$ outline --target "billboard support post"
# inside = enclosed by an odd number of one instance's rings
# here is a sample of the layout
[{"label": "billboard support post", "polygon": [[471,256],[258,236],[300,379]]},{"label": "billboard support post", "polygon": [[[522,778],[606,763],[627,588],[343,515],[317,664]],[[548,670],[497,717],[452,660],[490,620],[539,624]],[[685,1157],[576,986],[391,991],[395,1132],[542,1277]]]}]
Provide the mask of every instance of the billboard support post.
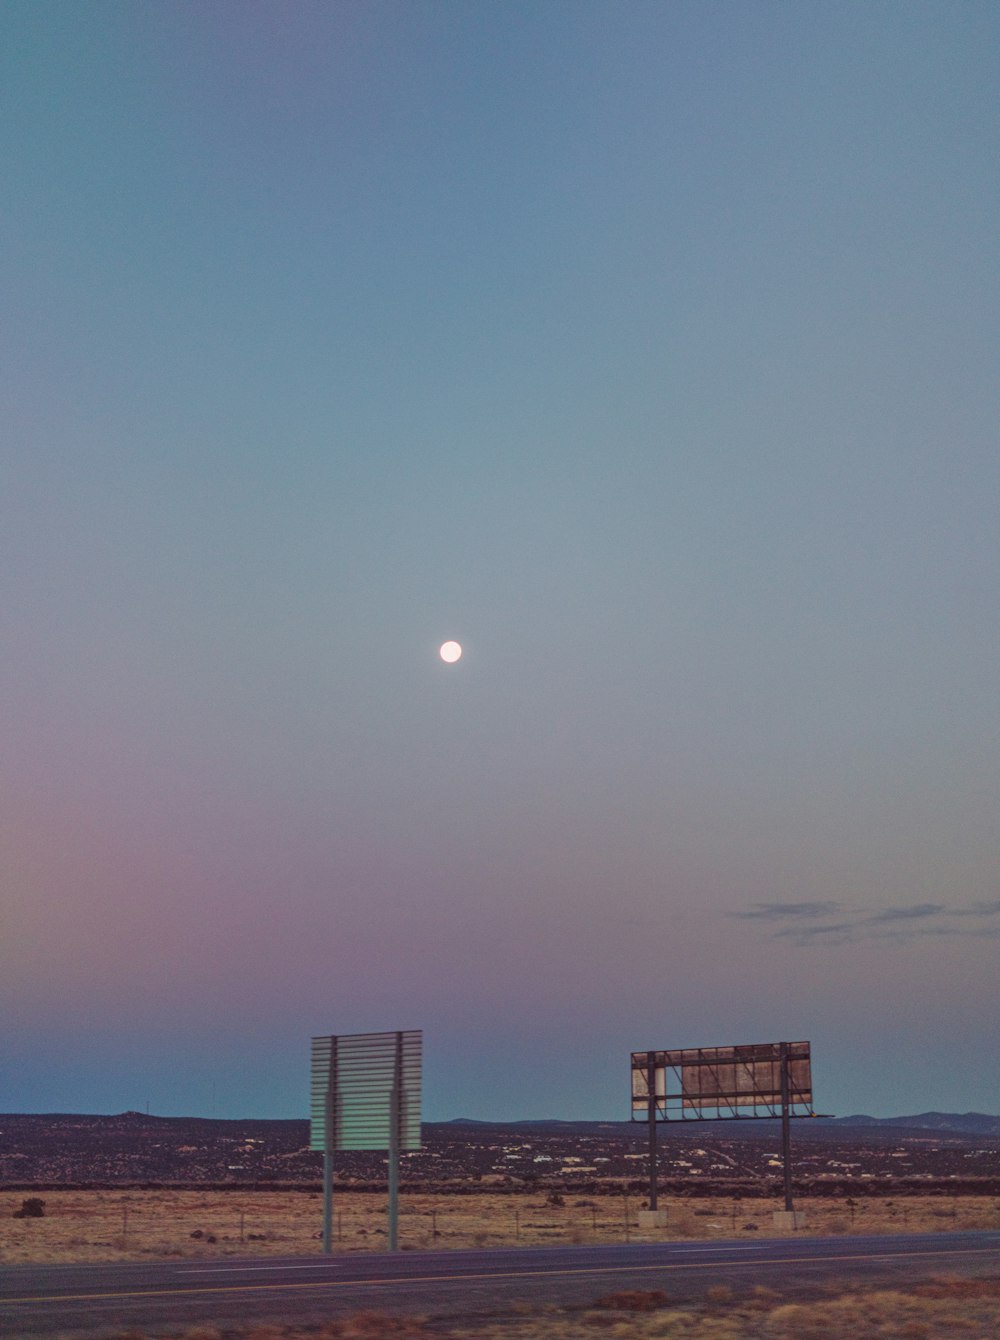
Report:
[{"label": "billboard support post", "polygon": [[323,1232],[322,1245],[324,1254],[332,1254],[332,1239],[333,1209],[332,1201],[333,1185],[333,1157],[336,1144],[336,1057],[337,1037],[330,1037],[329,1067],[324,1098],[324,1151],[323,1174]]},{"label": "billboard support post", "polygon": [[399,1187],[400,1134],[402,1103],[402,1033],[397,1031],[392,1083],[390,1093],[388,1163],[388,1251],[396,1251],[398,1246],[398,1209]]},{"label": "billboard support post", "polygon": [[782,1153],[785,1210],[790,1212],[794,1211],[792,1181],[789,1063],[789,1048],[787,1042],[781,1042],[780,1047],[780,1062]]},{"label": "billboard support post", "polygon": [[649,1208],[653,1211],[658,1209],[657,1133],[656,1126],[656,1075],[655,1052],[647,1052],[648,1121],[649,1179]]}]

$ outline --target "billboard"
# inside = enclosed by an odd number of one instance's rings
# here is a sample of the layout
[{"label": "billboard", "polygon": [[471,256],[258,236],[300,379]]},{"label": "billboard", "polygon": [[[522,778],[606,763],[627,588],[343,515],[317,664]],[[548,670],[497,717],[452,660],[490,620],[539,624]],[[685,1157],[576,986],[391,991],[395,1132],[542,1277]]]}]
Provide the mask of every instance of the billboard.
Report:
[{"label": "billboard", "polygon": [[654,1120],[728,1119],[781,1116],[785,1105],[792,1116],[812,1115],[811,1059],[809,1042],[789,1042],[642,1052],[632,1052],[632,1119],[649,1121],[651,1112]]},{"label": "billboard", "polygon": [[313,1037],[311,1052],[311,1104],[310,1149],[327,1150],[327,1126],[330,1130],[331,1151],[387,1150],[391,1147],[393,1112],[398,1113],[398,1151],[409,1151],[421,1148],[421,1077],[422,1032],[420,1030]]}]

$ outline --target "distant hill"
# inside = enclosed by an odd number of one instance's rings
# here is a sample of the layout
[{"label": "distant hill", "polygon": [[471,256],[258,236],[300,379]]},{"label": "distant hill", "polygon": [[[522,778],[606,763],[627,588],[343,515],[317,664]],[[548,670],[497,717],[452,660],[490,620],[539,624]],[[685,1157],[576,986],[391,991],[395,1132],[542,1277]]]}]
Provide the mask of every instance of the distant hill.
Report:
[{"label": "distant hill", "polygon": [[[323,1154],[311,1149],[306,1119],[232,1119],[161,1117],[132,1111],[108,1116],[78,1114],[0,1115],[0,1185],[9,1188],[88,1186],[201,1186],[312,1189],[319,1185]],[[452,1191],[482,1182],[510,1187],[540,1184],[562,1188],[567,1176],[581,1190],[590,1180],[621,1184],[639,1176],[648,1141],[644,1122],[578,1122],[554,1119],[504,1123],[460,1118],[448,1122],[423,1124],[421,1149],[406,1154],[405,1171],[409,1184]],[[855,1178],[861,1188],[880,1179],[948,1185],[991,1177],[1000,1191],[996,1170],[1000,1118],[981,1114],[926,1113],[913,1116],[798,1119],[793,1137],[804,1166],[827,1187]],[[781,1142],[780,1120],[675,1120],[658,1127],[663,1173],[687,1186],[736,1179],[758,1188],[773,1177],[774,1159]],[[346,1187],[380,1186],[386,1170],[383,1151],[339,1151],[336,1173]]]},{"label": "distant hill", "polygon": [[[0,1121],[63,1123],[124,1129],[156,1126],[195,1128],[220,1132],[230,1128],[235,1132],[254,1132],[256,1128],[269,1132],[298,1133],[308,1124],[305,1118],[253,1118],[165,1117],[132,1111],[109,1115],[64,1113],[27,1114],[0,1114]],[[1000,1116],[974,1112],[960,1114],[931,1111],[919,1114],[879,1118],[864,1114],[796,1120],[796,1130],[857,1129],[946,1133],[970,1136],[1000,1136]],[[459,1136],[464,1128],[470,1132],[490,1130],[582,1134],[635,1130],[637,1123],[629,1121],[603,1121],[542,1118],[507,1121],[458,1117],[442,1122],[423,1122],[427,1126]],[[761,1130],[770,1123],[763,1121],[725,1123],[733,1136],[737,1129]],[[691,1130],[692,1122],[669,1124]]]},{"label": "distant hill", "polygon": [[[961,1114],[927,1112],[922,1114],[881,1118],[858,1114],[842,1117],[823,1117],[796,1120],[796,1135],[807,1133],[818,1138],[822,1130],[827,1132],[860,1130],[893,1132],[930,1132],[968,1136],[1000,1136],[1000,1116],[972,1112]],[[459,1117],[444,1123],[435,1123],[442,1129],[452,1129],[529,1131],[574,1134],[598,1134],[602,1132],[635,1128],[635,1122],[604,1122],[546,1119],[497,1122]],[[747,1134],[763,1134],[772,1123],[766,1120],[726,1123],[727,1133],[733,1138],[740,1129]],[[692,1123],[672,1123],[672,1128],[691,1130]]]},{"label": "distant hill", "polygon": [[830,1126],[905,1129],[911,1131],[929,1131],[975,1135],[1000,1135],[1000,1116],[971,1112],[963,1114],[942,1113],[933,1111],[911,1116],[879,1118],[859,1114],[840,1118],[825,1119],[825,1124]]}]

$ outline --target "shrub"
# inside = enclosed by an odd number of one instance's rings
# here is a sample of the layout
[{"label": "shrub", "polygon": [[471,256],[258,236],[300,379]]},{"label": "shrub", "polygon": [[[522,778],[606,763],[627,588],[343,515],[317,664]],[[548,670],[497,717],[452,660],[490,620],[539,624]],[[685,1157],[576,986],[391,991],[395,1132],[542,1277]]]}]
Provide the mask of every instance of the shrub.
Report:
[{"label": "shrub", "polygon": [[717,1284],[709,1287],[706,1292],[706,1298],[711,1302],[717,1304],[727,1303],[731,1301],[733,1297],[733,1292],[731,1288],[724,1284]]},{"label": "shrub", "polygon": [[356,1314],[340,1323],[339,1333],[345,1337],[372,1337],[376,1340],[389,1336],[404,1338],[428,1336],[422,1319],[417,1317],[397,1316],[371,1311]]},{"label": "shrub", "polygon": [[12,1217],[20,1219],[29,1218],[43,1217],[45,1213],[45,1201],[36,1197],[24,1199],[19,1210],[14,1211]]},{"label": "shrub", "polygon": [[595,1308],[637,1312],[651,1312],[663,1307],[669,1302],[668,1294],[660,1290],[632,1290],[607,1294],[595,1300],[593,1304]]}]

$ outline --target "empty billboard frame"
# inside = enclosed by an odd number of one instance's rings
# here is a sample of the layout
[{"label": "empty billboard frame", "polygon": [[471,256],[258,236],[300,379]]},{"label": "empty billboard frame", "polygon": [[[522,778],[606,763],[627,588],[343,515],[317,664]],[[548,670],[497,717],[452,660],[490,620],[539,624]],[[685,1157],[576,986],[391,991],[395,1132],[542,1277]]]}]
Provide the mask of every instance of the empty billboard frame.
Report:
[{"label": "empty billboard frame", "polygon": [[638,1052],[632,1052],[632,1120],[649,1121],[651,1108],[656,1121],[779,1118],[785,1112],[794,1117],[813,1116],[810,1042],[789,1042]]},{"label": "empty billboard frame", "polygon": [[649,1145],[650,1209],[657,1209],[657,1154],[656,1127],[659,1122],[780,1118],[781,1126],[785,1211],[793,1212],[790,1128],[791,1117],[813,1117],[810,1042],[802,1041],[632,1052],[631,1057],[631,1120],[648,1123]]}]

